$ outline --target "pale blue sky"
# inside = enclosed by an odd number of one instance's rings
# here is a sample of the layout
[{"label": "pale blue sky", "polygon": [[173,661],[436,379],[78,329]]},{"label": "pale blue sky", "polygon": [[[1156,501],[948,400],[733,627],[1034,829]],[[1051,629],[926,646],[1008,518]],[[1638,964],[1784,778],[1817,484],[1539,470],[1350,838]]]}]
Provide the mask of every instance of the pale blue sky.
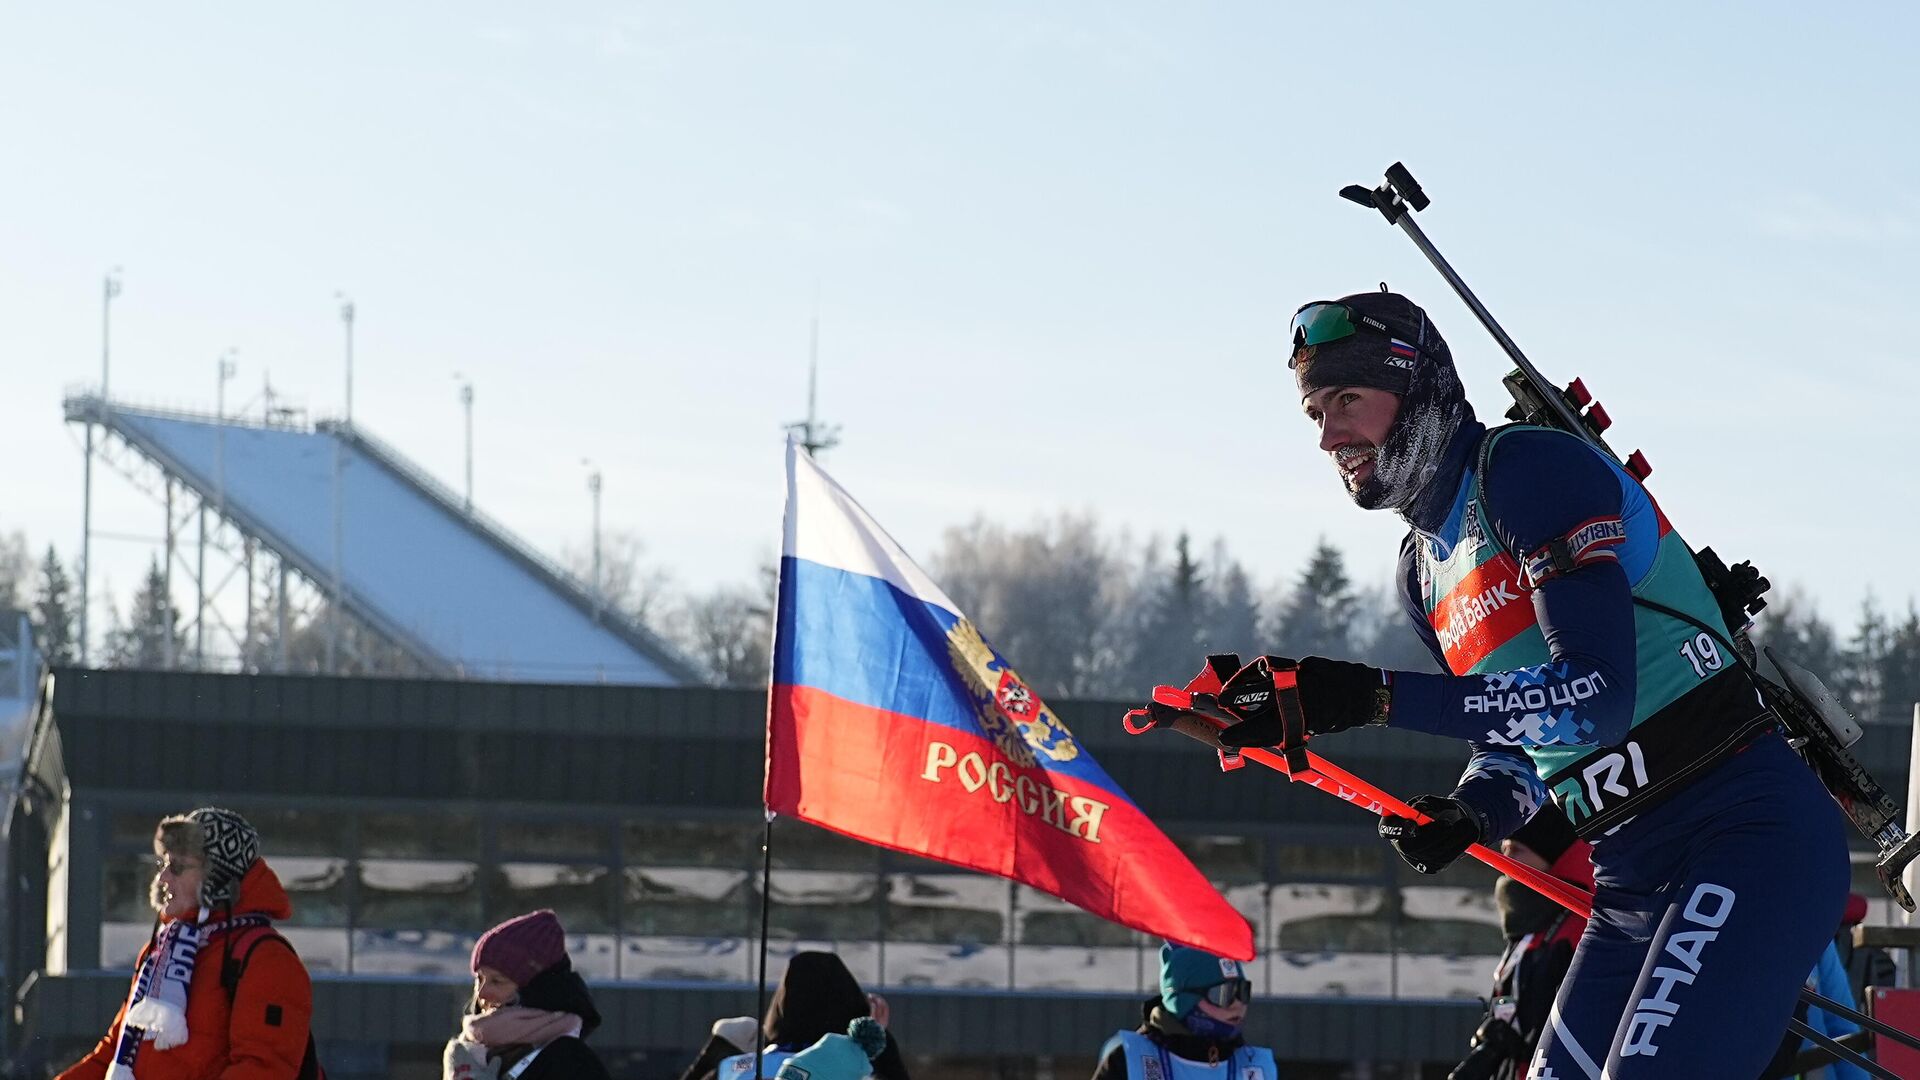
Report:
[{"label": "pale blue sky", "polygon": [[[1425,227],[1548,374],[1583,375],[1616,417],[1615,446],[1651,455],[1654,493],[1685,535],[1811,591],[1829,618],[1847,624],[1870,583],[1889,608],[1920,592],[1913,547],[1920,164],[1912,7],[1749,4],[1675,15],[1676,5],[823,4],[353,4],[274,10],[228,5],[15,5],[0,32],[0,455],[8,471],[0,528],[78,552],[80,435],[59,421],[62,387],[98,380],[100,274],[120,264],[113,390],[133,400],[212,409],[217,356],[239,350],[230,402],[255,396],[263,379],[323,416],[342,404],[337,289],[358,301],[356,419],[458,487],[461,461],[456,369],[476,383],[477,502],[546,551],[585,544],[590,519],[583,456],[605,469],[607,527],[632,530],[690,587],[746,578],[777,545],[783,424],[803,411],[808,322],[817,301],[822,327],[821,408],[845,433],[825,464],[913,554],[928,555],[943,528],[981,514],[1015,524],[1068,507],[1146,533],[1221,536],[1263,581],[1292,574],[1321,534],[1347,550],[1362,581],[1384,581],[1400,528],[1348,506],[1297,409],[1283,361],[1285,321],[1298,303],[1388,282],[1423,301],[1448,337],[1483,416],[1503,408],[1504,359],[1399,233],[1333,193],[1404,158],[1436,200]],[[112,481],[98,503],[103,529],[157,532],[159,514]],[[96,557],[122,595],[144,554],[115,541]]]}]

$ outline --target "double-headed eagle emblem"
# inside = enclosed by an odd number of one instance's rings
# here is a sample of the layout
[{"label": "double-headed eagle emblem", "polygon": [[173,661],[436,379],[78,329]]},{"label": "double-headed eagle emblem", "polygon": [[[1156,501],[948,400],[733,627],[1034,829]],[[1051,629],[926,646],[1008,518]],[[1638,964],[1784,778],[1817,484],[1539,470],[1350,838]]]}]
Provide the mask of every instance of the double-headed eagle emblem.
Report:
[{"label": "double-headed eagle emblem", "polygon": [[985,640],[969,619],[960,618],[947,633],[950,660],[972,699],[982,727],[1010,762],[1022,767],[1033,767],[1039,754],[1057,763],[1076,759],[1080,751],[1067,728],[1048,710],[1041,699]]}]

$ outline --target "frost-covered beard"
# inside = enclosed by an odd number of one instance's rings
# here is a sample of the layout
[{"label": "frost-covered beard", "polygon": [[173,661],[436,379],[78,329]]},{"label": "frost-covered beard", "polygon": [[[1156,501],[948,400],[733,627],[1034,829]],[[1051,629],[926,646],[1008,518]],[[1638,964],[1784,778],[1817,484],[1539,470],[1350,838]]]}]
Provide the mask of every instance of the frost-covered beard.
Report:
[{"label": "frost-covered beard", "polygon": [[1384,442],[1375,449],[1372,472],[1363,482],[1349,485],[1349,495],[1360,508],[1406,511],[1429,485],[1439,469],[1445,449],[1468,415],[1463,390],[1444,344],[1435,337],[1423,345],[1410,384]]}]

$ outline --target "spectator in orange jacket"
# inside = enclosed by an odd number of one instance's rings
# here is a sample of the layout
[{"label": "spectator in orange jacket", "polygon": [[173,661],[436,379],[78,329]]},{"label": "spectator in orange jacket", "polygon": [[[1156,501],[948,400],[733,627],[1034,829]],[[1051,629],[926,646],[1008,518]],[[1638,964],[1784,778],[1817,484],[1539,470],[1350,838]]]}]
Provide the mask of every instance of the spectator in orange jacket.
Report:
[{"label": "spectator in orange jacket", "polygon": [[149,899],[158,916],[154,936],[141,952],[129,996],[98,1046],[56,1080],[287,1080],[318,1075],[309,1029],[312,1001],[309,976],[301,961],[271,924],[292,914],[289,899],[276,875],[258,855],[258,834],[238,813],[216,808],[204,808],[160,821],[154,839],[156,868]]}]

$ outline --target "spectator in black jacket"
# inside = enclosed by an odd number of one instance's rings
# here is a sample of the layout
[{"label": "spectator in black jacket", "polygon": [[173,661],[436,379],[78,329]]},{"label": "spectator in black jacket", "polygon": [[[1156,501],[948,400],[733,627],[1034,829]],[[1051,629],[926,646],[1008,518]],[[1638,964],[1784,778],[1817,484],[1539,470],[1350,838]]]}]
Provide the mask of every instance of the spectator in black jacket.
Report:
[{"label": "spectator in black jacket", "polygon": [[[870,1015],[884,1027],[889,1019],[884,999],[864,992],[837,954],[813,951],[794,954],[759,1028],[766,1045],[761,1054],[760,1076],[771,1080],[784,1062],[829,1034],[845,1036],[852,1019]],[[744,1080],[751,1075],[755,1048],[751,1045],[739,1046],[721,1033],[725,1022],[717,1023],[700,1057],[683,1076],[683,1080]],[[878,1080],[910,1080],[898,1046],[889,1030],[884,1049],[872,1062],[872,1074]]]},{"label": "spectator in black jacket", "polygon": [[[1471,1038],[1469,1056],[1451,1071],[1448,1080],[1511,1080],[1522,1075],[1545,1026],[1550,1011],[1587,921],[1514,879],[1503,876],[1496,883],[1495,894],[1507,947],[1497,967],[1487,1014]],[[1578,839],[1564,815],[1550,801],[1503,843],[1503,851],[1512,858],[1589,889],[1594,885],[1588,844]]]}]

